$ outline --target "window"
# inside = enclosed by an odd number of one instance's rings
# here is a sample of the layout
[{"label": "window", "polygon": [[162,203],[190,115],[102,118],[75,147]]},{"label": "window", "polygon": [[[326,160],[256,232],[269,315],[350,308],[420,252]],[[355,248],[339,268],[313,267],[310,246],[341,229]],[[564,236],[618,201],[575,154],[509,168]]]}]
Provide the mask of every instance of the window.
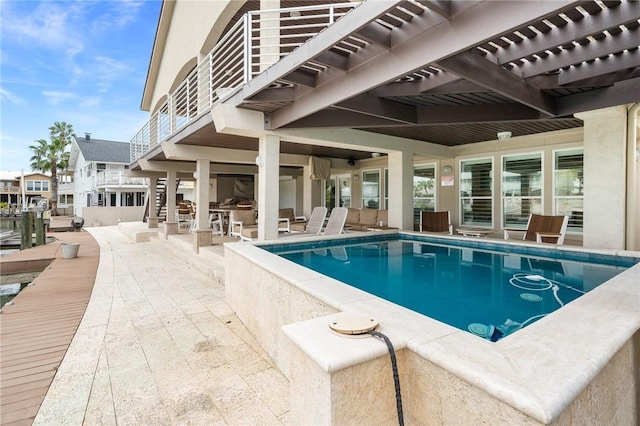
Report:
[{"label": "window", "polygon": [[530,213],[542,214],[542,194],[543,182],[541,153],[503,157],[502,172],[502,203],[503,225],[506,227],[526,229]]},{"label": "window", "polygon": [[37,191],[42,191],[42,182],[40,181],[34,181],[34,190]]},{"label": "window", "polygon": [[42,191],[49,191],[49,182],[47,181],[42,181]]},{"label": "window", "polygon": [[351,175],[345,174],[346,175],[331,176],[325,183],[325,205],[330,213],[334,207],[351,207]]},{"label": "window", "polygon": [[27,191],[34,191],[34,181],[27,181],[26,183],[26,187]]},{"label": "window", "polygon": [[380,170],[370,170],[362,172],[362,206],[365,208],[379,209],[380,205]]},{"label": "window", "polygon": [[414,167],[413,186],[414,225],[418,225],[420,221],[420,211],[424,210],[429,211],[435,211],[435,191],[436,187],[435,170],[435,164],[430,164],[428,165],[419,165]]},{"label": "window", "polygon": [[98,171],[102,171],[106,170],[106,164],[104,163],[96,163],[96,170]]},{"label": "window", "polygon": [[568,231],[582,232],[583,228],[583,174],[584,150],[581,148],[572,150],[560,151],[554,152],[554,210],[555,214],[569,216]]},{"label": "window", "polygon": [[388,168],[384,168],[384,207],[382,208],[388,209],[389,203],[389,172]]},{"label": "window", "polygon": [[493,227],[493,222],[492,213],[493,209],[492,198],[492,180],[493,168],[492,159],[475,159],[461,161],[460,166],[460,203],[461,225],[468,226]]},{"label": "window", "polygon": [[338,177],[339,199],[339,205],[342,207],[351,207],[351,179],[350,175],[345,177]]}]

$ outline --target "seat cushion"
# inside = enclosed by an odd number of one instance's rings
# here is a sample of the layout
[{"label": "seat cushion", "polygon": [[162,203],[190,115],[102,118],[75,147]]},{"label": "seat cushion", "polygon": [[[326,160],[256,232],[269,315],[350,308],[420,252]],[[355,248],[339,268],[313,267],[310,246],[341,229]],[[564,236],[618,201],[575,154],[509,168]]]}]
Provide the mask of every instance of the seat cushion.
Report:
[{"label": "seat cushion", "polygon": [[347,224],[358,224],[360,221],[360,209],[356,208],[348,208],[348,211],[346,221]]},{"label": "seat cushion", "polygon": [[307,224],[306,222],[294,222],[290,223],[290,230],[293,232],[304,232],[306,228]]},{"label": "seat cushion", "polygon": [[247,226],[256,225],[256,219],[254,210],[233,210],[231,214],[232,215],[231,220],[234,221],[242,221],[243,226]]},{"label": "seat cushion", "polygon": [[244,227],[243,225],[242,233],[241,233],[244,238],[254,239],[258,238],[258,230],[257,226]]},{"label": "seat cushion", "polygon": [[289,219],[290,222],[293,222],[295,219],[294,211],[293,208],[281,208],[283,209],[279,209],[279,218],[284,218]]},{"label": "seat cushion", "polygon": [[382,223],[383,221],[383,226],[388,226],[388,210],[384,209],[385,210],[378,210],[377,220],[376,222],[379,226],[381,221]]},{"label": "seat cushion", "polygon": [[363,208],[360,212],[360,222],[359,220],[360,225],[377,225],[378,210],[377,209],[373,209]]}]

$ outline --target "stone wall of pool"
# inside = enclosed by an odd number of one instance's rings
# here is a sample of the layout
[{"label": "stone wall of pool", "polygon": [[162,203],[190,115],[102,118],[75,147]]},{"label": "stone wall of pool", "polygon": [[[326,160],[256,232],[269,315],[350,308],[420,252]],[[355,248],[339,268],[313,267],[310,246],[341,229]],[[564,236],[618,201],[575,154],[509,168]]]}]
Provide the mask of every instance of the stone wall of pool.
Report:
[{"label": "stone wall of pool", "polygon": [[[640,416],[640,265],[634,266],[564,307],[509,337],[493,343],[386,301],[300,266],[249,243],[225,244],[225,283],[227,300],[239,317],[291,382],[291,424],[315,423],[320,424],[397,424],[395,392],[388,351],[384,343],[377,338],[344,338],[332,332],[327,325],[348,313],[374,318],[380,323],[380,331],[390,338],[396,351],[406,424],[462,424],[637,424]],[[553,248],[571,251],[593,257],[614,255],[640,257],[639,253],[586,252],[580,248]],[[439,241],[461,242],[460,237],[437,237]],[[321,241],[312,237],[295,241]],[[352,239],[354,234],[337,237]],[[533,251],[541,246],[531,245]]]}]

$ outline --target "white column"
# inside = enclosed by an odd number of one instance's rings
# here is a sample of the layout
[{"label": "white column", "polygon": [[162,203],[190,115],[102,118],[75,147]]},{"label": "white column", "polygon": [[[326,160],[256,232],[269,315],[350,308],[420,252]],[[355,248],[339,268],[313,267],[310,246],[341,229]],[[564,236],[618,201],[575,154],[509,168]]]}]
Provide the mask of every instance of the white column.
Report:
[{"label": "white column", "polygon": [[303,199],[302,203],[303,207],[303,212],[302,214],[309,218],[314,207],[323,205],[322,195],[324,191],[323,184],[324,181],[318,180],[313,180],[310,178],[311,172],[311,168],[306,164],[303,168]]},{"label": "white column", "polygon": [[148,217],[156,217],[157,213],[156,199],[157,197],[157,184],[158,178],[154,177],[148,179],[148,198],[149,196],[148,203],[149,208]]},{"label": "white column", "polygon": [[625,105],[576,114],[576,117],[584,121],[584,223],[583,247],[588,248],[611,249],[625,249],[626,173],[626,127],[627,111]]},{"label": "white column", "polygon": [[258,240],[278,239],[278,234],[279,183],[279,159],[280,141],[279,137],[271,135],[263,135],[259,141],[259,155],[257,161],[259,168],[258,197]]},{"label": "white column", "polygon": [[389,174],[389,188],[388,192],[389,196],[389,226],[397,227],[402,230],[413,230],[413,152],[400,151],[390,153],[388,158]]},{"label": "white column", "polygon": [[175,213],[176,205],[176,171],[167,171],[166,194],[166,210],[167,214],[166,223],[175,223],[176,221]]},{"label": "white column", "polygon": [[209,186],[210,164],[209,159],[198,159],[196,162],[196,200],[196,230],[202,230],[209,229],[208,219],[209,213]]}]

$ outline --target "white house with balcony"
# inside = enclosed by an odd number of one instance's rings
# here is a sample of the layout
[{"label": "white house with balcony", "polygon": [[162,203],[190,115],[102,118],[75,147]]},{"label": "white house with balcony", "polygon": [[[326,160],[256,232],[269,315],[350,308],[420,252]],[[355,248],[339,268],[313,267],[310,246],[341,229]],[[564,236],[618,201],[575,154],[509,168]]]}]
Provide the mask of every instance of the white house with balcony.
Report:
[{"label": "white house with balcony", "polygon": [[83,217],[87,225],[113,225],[120,221],[136,221],[142,218],[148,184],[146,178],[128,176],[130,153],[130,144],[123,142],[95,139],[86,133],[85,137],[76,137],[72,142],[70,153],[69,170],[73,172],[73,215]]}]

